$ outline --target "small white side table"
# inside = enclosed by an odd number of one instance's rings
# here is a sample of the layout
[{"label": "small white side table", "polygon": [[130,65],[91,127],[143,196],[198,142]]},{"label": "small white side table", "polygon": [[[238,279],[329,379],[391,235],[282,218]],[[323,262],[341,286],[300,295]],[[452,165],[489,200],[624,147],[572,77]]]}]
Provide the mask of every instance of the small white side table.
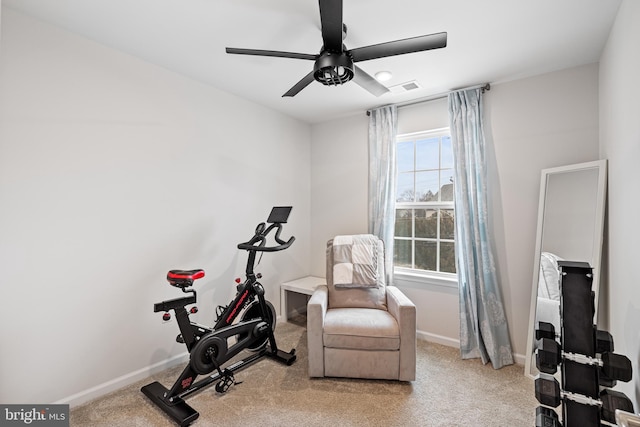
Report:
[{"label": "small white side table", "polygon": [[281,284],[280,288],[281,298],[281,314],[283,321],[287,322],[289,310],[287,300],[287,291],[307,295],[312,295],[315,289],[319,285],[327,284],[325,278],[323,278],[312,276],[308,276],[287,282]]}]

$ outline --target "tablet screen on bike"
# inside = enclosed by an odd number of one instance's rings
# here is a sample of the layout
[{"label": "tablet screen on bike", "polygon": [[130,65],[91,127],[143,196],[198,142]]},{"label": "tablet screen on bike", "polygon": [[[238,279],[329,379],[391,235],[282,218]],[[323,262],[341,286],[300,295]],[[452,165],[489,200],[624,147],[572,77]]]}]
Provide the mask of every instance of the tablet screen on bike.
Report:
[{"label": "tablet screen on bike", "polygon": [[287,223],[287,219],[292,209],[291,205],[287,207],[273,207],[271,212],[267,221],[269,223]]}]

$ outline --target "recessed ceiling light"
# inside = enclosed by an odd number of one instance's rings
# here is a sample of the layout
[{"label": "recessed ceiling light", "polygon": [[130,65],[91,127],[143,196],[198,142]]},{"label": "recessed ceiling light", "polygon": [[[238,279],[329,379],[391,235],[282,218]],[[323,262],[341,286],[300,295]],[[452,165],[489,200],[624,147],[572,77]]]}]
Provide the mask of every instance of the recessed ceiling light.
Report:
[{"label": "recessed ceiling light", "polygon": [[387,81],[391,79],[392,77],[392,73],[388,71],[380,71],[375,74],[375,78],[379,81]]}]

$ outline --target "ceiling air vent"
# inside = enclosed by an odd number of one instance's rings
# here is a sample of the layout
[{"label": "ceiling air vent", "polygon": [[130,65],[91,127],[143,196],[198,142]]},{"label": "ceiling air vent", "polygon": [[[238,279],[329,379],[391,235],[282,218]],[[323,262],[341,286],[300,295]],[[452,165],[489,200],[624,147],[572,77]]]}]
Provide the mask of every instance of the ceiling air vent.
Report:
[{"label": "ceiling air vent", "polygon": [[412,81],[411,81],[392,86],[388,88],[392,93],[401,93],[421,88],[420,84],[416,81],[414,80]]}]

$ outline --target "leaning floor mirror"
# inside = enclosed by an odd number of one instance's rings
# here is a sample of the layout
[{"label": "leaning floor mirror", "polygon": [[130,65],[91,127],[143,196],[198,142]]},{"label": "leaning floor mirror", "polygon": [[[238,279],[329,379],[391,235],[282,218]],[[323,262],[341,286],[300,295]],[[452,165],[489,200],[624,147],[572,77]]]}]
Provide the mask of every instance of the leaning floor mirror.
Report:
[{"label": "leaning floor mirror", "polygon": [[542,321],[554,324],[556,331],[560,331],[560,293],[557,261],[562,260],[588,262],[593,269],[593,290],[595,294],[595,306],[597,311],[605,208],[607,165],[606,160],[596,161],[542,170],[541,179],[536,244],[535,248],[533,284],[525,366],[525,374],[532,377],[538,374],[535,362],[535,330],[537,322]]}]

